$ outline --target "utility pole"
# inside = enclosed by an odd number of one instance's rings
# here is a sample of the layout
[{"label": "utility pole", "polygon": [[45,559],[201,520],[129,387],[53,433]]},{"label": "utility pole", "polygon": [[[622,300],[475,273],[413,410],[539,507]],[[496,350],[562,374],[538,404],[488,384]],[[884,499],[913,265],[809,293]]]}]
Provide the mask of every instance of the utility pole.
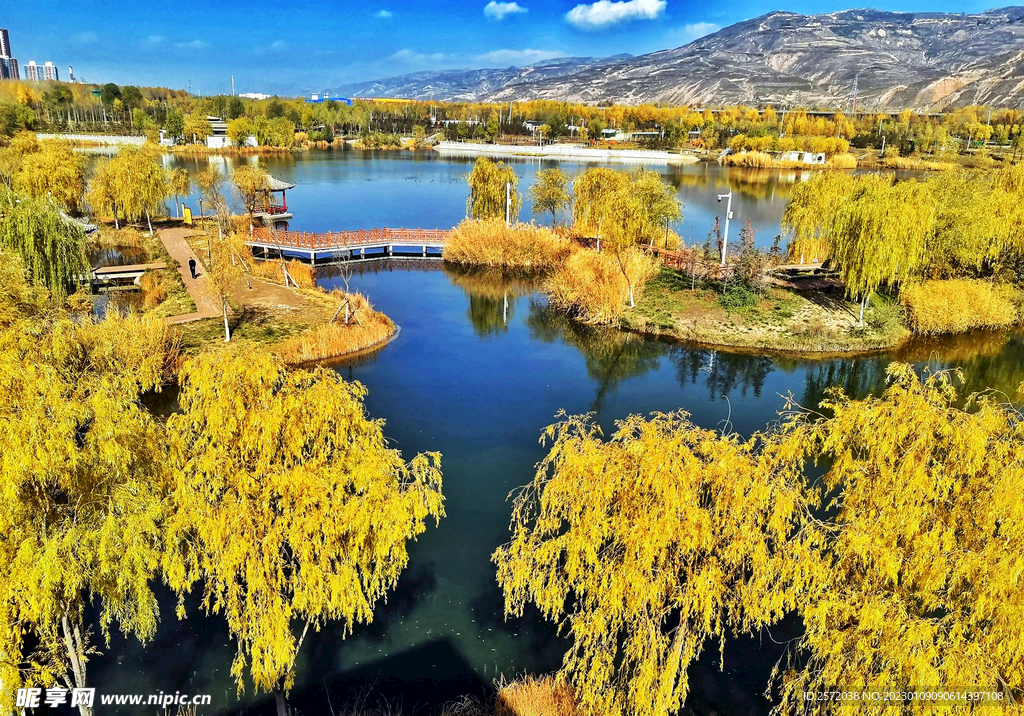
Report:
[{"label": "utility pole", "polygon": [[510,228],[511,208],[511,198],[510,193],[511,183],[507,181],[506,186],[506,226]]},{"label": "utility pole", "polygon": [[728,194],[719,194],[717,198],[720,203],[723,198],[727,198],[727,209],[725,223],[725,227],[722,241],[721,264],[724,267],[726,262],[727,247],[729,228],[729,223],[732,216],[731,206],[732,194],[731,188]]}]

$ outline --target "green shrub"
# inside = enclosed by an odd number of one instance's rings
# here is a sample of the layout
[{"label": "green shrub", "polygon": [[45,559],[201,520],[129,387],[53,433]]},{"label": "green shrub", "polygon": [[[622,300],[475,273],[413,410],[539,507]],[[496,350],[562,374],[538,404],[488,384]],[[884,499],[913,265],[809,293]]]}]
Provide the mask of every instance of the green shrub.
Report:
[{"label": "green shrub", "polygon": [[719,299],[719,303],[723,308],[730,309],[737,309],[749,307],[757,305],[759,299],[757,295],[746,285],[742,283],[733,283],[726,287]]}]

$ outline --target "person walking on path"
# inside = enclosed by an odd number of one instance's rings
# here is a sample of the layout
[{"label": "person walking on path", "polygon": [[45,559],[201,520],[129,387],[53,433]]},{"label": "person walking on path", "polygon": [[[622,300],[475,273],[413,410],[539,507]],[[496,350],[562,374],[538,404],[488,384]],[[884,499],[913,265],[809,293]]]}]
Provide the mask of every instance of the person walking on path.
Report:
[{"label": "person walking on path", "polygon": [[188,262],[189,269],[192,280],[197,278],[196,268],[197,264],[195,258],[190,258]]}]

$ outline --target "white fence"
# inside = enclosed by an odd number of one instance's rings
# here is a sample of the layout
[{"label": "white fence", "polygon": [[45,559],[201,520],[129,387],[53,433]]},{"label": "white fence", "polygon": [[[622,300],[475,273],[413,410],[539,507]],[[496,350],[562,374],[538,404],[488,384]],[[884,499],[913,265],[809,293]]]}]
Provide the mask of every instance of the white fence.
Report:
[{"label": "white fence", "polygon": [[622,150],[602,149],[566,144],[551,144],[542,146],[528,145],[508,145],[444,141],[434,146],[435,151],[443,154],[456,155],[486,155],[510,157],[518,156],[522,157],[555,158],[564,160],[622,162],[665,163],[694,163],[699,160],[693,155],[651,150]]},{"label": "white fence", "polygon": [[54,139],[62,139],[77,143],[87,143],[109,145],[116,145],[127,144],[141,146],[146,142],[146,136],[114,135],[70,134],[48,134],[40,133],[36,135],[39,140]]}]

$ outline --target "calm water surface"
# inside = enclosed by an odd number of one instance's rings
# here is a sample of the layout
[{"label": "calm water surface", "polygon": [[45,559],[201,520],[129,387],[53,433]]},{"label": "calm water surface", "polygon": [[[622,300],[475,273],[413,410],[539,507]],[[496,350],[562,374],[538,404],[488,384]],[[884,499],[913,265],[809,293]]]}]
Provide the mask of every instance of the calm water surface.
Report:
[{"label": "calm water surface", "polygon": [[[334,708],[368,690],[422,711],[464,693],[485,694],[495,678],[556,669],[565,645],[535,612],[506,622],[489,555],[508,537],[509,492],[530,481],[544,450],[537,440],[558,411],[593,412],[606,429],[629,414],[685,409],[700,427],[733,429],[745,435],[766,428],[791,392],[804,406],[818,403],[826,386],[841,385],[857,397],[880,390],[889,361],[904,360],[940,367],[959,365],[968,372],[971,390],[989,387],[1011,393],[1024,378],[1021,335],[988,333],[915,343],[895,352],[871,357],[817,360],[706,350],[610,331],[581,327],[548,310],[531,286],[485,275],[448,272],[434,262],[410,261],[362,265],[350,284],[401,325],[400,337],[376,353],[334,366],[343,376],[366,384],[369,414],[386,419],[386,434],[406,456],[429,449],[442,452],[447,517],[412,545],[410,563],[389,603],[378,608],[374,620],[346,638],[337,624],[309,636],[300,654],[293,701],[303,713],[327,713],[328,693]],[[408,154],[369,155],[354,153],[304,155],[270,162],[273,175],[299,184],[288,196],[299,229],[453,225],[464,213],[466,163]],[[100,693],[179,691],[213,694],[212,714],[251,710],[272,713],[272,699],[248,691],[239,699],[228,673],[234,652],[219,618],[203,618],[192,601],[186,622],[174,618],[172,597],[162,592],[163,619],[157,639],[146,647],[119,637],[89,667]],[[782,642],[798,633],[792,620],[752,639],[730,640],[720,672],[715,645],[690,672],[692,693],[687,705],[700,713],[765,714],[770,704],[761,696]],[[737,190],[736,218],[752,218],[761,236],[777,234],[788,181],[779,177],[739,184],[716,167],[663,168],[686,202],[686,227],[715,215],[714,195],[730,184]],[[516,163],[524,187],[541,164]],[[321,281],[328,289],[341,283],[329,275]]]}]

